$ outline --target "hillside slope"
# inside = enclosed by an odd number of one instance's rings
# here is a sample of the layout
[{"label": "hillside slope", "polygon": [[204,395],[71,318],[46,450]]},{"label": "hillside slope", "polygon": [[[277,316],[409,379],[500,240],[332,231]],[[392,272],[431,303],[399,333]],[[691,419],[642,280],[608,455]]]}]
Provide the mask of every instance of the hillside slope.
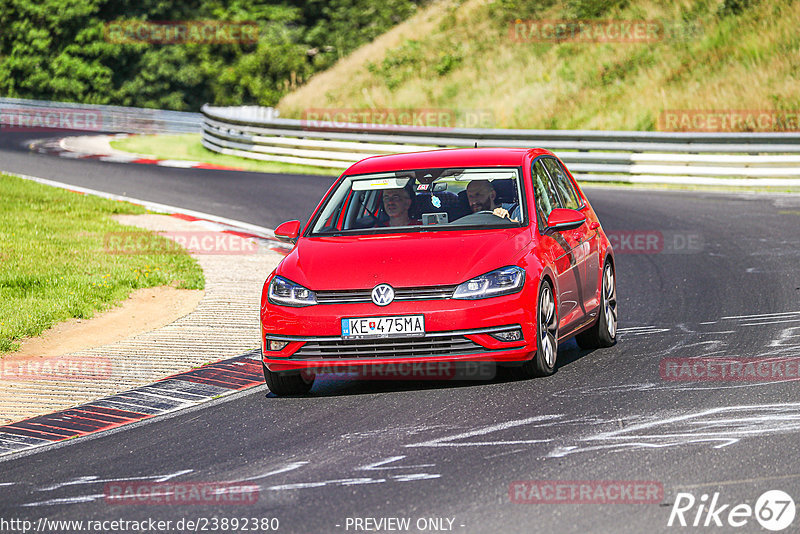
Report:
[{"label": "hillside slope", "polygon": [[[481,116],[481,126],[519,128],[651,130],[665,129],[658,118],[666,110],[775,110],[798,117],[800,98],[800,2],[788,0],[763,1],[739,0],[673,1],[666,0],[620,1],[583,0],[543,1],[534,6],[523,0],[440,0],[311,79],[307,84],[282,98],[278,106],[284,117],[303,117],[304,109],[370,109],[444,109],[456,114],[461,127]],[[527,20],[582,19],[653,21],[659,25],[658,37],[647,42],[533,42]],[[754,129],[742,122],[732,130]]]}]

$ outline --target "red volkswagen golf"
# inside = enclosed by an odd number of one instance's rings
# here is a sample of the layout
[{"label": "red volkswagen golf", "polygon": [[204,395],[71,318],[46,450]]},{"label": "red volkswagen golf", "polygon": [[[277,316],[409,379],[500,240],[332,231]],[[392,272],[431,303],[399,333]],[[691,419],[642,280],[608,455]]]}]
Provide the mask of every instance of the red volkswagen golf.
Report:
[{"label": "red volkswagen golf", "polygon": [[303,229],[297,220],[280,224],[275,235],[296,245],[264,283],[260,309],[264,373],[269,390],[278,395],[304,394],[311,389],[316,371],[347,366],[484,361],[511,366],[522,377],[544,376],[555,372],[558,343],[574,335],[582,348],[611,346],[616,340],[617,306],[613,250],[591,206],[566,167],[552,152],[542,149],[485,149],[443,150],[367,158],[351,166],[329,190]]}]

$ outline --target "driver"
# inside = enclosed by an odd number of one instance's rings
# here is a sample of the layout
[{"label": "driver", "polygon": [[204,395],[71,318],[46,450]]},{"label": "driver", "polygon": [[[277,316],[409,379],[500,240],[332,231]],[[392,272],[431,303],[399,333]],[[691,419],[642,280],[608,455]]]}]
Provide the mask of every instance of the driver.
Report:
[{"label": "driver", "polygon": [[504,203],[499,206],[495,204],[495,201],[497,193],[489,180],[472,180],[466,188],[468,201],[472,212],[489,211],[502,218],[506,218],[519,223],[521,212],[518,204],[508,204]]},{"label": "driver", "polygon": [[389,217],[389,220],[380,226],[396,226],[421,225],[420,221],[413,219],[409,215],[413,202],[410,194],[408,188],[384,189],[383,196],[383,200],[384,210]]}]

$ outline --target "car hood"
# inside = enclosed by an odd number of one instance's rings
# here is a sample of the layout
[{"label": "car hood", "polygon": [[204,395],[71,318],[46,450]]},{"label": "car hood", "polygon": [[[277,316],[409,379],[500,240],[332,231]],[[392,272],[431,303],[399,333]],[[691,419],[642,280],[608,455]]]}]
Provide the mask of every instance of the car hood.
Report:
[{"label": "car hood", "polygon": [[313,290],[370,289],[381,283],[387,283],[395,287],[413,287],[457,284],[499,267],[515,264],[518,257],[530,240],[530,228],[511,228],[507,229],[479,230],[451,232],[446,231],[353,236],[301,238],[295,247],[279,266],[275,273]]}]

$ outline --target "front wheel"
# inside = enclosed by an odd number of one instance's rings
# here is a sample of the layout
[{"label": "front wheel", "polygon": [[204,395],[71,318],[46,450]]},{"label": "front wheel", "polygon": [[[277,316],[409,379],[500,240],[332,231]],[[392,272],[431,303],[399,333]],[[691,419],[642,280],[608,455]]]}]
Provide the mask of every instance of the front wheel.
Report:
[{"label": "front wheel", "polygon": [[295,373],[291,374],[283,373],[276,373],[269,370],[262,361],[265,380],[268,387],[271,392],[278,396],[304,395],[308,393],[313,385],[315,377],[313,374],[301,373]]},{"label": "front wheel", "polygon": [[617,300],[615,275],[613,266],[607,261],[604,265],[599,316],[594,325],[589,329],[576,336],[576,340],[579,346],[584,349],[592,349],[611,346],[616,343],[617,323]]},{"label": "front wheel", "polygon": [[515,369],[517,375],[521,378],[527,378],[547,376],[554,374],[557,356],[558,340],[558,318],[557,309],[552,287],[548,281],[544,281],[541,286],[539,294],[537,314],[537,349],[534,357]]}]

